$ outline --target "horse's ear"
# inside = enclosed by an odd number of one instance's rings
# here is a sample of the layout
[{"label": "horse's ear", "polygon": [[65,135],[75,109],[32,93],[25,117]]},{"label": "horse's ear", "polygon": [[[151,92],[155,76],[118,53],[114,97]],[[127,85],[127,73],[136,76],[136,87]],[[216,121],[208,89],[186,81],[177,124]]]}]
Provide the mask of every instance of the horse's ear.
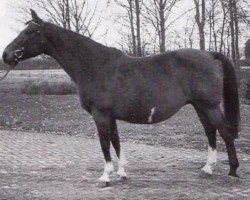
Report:
[{"label": "horse's ear", "polygon": [[32,22],[33,21],[38,24],[41,25],[44,23],[43,21],[37,14],[34,10],[30,9],[32,18]]}]

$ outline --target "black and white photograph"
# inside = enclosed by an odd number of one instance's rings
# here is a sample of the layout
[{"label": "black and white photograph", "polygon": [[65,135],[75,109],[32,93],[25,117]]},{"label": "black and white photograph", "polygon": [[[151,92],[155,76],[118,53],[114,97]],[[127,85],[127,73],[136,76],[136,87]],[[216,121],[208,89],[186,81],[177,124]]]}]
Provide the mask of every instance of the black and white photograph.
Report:
[{"label": "black and white photograph", "polygon": [[213,200],[226,199],[245,200],[250,199],[250,0],[0,0],[0,200],[131,200]]}]

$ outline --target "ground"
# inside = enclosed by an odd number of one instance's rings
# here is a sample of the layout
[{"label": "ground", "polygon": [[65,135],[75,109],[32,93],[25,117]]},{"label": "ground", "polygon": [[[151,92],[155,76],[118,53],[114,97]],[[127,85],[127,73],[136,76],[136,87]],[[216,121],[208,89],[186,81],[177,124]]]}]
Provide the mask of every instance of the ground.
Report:
[{"label": "ground", "polygon": [[[17,75],[0,83],[0,130],[0,191],[0,199],[142,199],[248,199],[250,194],[249,186],[250,176],[249,162],[250,146],[250,105],[241,104],[241,128],[240,139],[235,140],[240,162],[239,174],[241,178],[237,180],[232,180],[227,176],[228,170],[227,158],[223,141],[218,137],[219,162],[212,176],[204,176],[200,174],[201,167],[205,164],[206,158],[207,141],[202,127],[195,112],[191,106],[186,106],[170,119],[162,123],[151,125],[134,125],[123,122],[118,122],[118,127],[125,151],[129,157],[129,165],[127,169],[129,176],[128,180],[124,183],[116,181],[113,175],[110,188],[99,188],[96,184],[103,168],[103,162],[95,126],[91,116],[81,109],[77,95],[27,95],[16,92],[16,88],[21,87],[23,82],[36,81],[33,75]],[[35,72],[36,76],[39,76],[39,72]]]},{"label": "ground", "polygon": [[[129,163],[127,167],[128,179],[122,182],[117,180],[114,173],[111,177],[111,186],[103,188],[97,185],[97,180],[102,173],[103,167],[103,161],[98,141],[95,139],[87,139],[82,136],[61,135],[6,131],[0,131],[0,161],[0,199],[93,199],[135,199],[139,200],[152,199],[248,199],[250,194],[249,183],[250,177],[249,166],[250,162],[248,154],[242,153],[238,154],[241,164],[239,171],[240,179],[232,179],[227,176],[228,168],[227,157],[226,153],[219,152],[219,161],[213,175],[207,176],[200,173],[200,170],[206,160],[206,152],[192,149],[174,148],[147,145],[143,144],[134,144],[130,142],[123,142],[122,147],[128,159]],[[115,154],[112,150],[113,159]]]}]

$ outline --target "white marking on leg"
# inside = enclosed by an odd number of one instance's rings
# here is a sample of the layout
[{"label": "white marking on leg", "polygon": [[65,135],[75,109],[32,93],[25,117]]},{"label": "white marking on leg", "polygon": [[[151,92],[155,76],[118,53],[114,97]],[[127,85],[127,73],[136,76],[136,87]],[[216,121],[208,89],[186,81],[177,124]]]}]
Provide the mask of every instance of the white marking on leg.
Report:
[{"label": "white marking on leg", "polygon": [[208,155],[206,164],[202,169],[203,172],[210,174],[212,174],[213,166],[215,166],[217,162],[217,150],[212,148],[212,147],[209,146],[208,149]]},{"label": "white marking on leg", "polygon": [[112,174],[110,173],[114,171],[114,168],[112,162],[109,162],[105,163],[105,165],[103,174],[99,179],[99,181],[104,182],[110,182],[109,175]]},{"label": "white marking on leg", "polygon": [[119,158],[120,156],[118,163],[118,168],[117,175],[123,177],[127,177],[127,175],[125,171],[125,166],[127,163],[126,157],[125,156],[122,150],[121,149],[120,154]]},{"label": "white marking on leg", "polygon": [[155,108],[157,107],[153,107],[151,110],[150,114],[148,118],[148,121],[150,124],[153,120],[153,116],[155,112]]}]

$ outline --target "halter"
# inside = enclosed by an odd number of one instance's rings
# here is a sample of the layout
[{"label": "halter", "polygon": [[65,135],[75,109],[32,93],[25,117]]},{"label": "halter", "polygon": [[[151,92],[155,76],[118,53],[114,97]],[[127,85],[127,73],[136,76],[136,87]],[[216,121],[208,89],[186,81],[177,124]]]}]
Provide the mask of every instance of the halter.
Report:
[{"label": "halter", "polygon": [[[23,57],[24,53],[25,47],[21,47],[21,49],[14,50],[16,51],[14,53],[15,57],[15,61],[17,61]],[[30,23],[34,23],[33,24],[39,27],[43,27],[41,25],[32,20],[30,20],[24,24],[27,25]],[[38,30],[37,33],[40,33],[41,38],[41,42],[43,50],[44,50],[44,45],[43,47],[44,42],[42,34],[40,30]]]},{"label": "halter", "polygon": [[15,50],[14,54],[15,56],[15,61],[18,61],[18,59],[22,58],[24,51],[25,48],[23,46],[21,49]]},{"label": "halter", "polygon": [[[16,62],[23,57],[24,53],[25,47],[21,47],[21,49],[18,49],[14,51],[14,53],[15,59],[14,59]],[[37,33],[40,33],[41,39],[42,48],[44,51],[44,45],[43,45],[44,43],[43,36],[40,30],[38,30]],[[8,74],[11,70],[11,66],[7,71],[4,76],[0,78],[0,81],[4,80]],[[25,23],[26,25],[30,23],[32,23],[40,27],[42,27],[41,25],[32,20],[29,21]]]}]

